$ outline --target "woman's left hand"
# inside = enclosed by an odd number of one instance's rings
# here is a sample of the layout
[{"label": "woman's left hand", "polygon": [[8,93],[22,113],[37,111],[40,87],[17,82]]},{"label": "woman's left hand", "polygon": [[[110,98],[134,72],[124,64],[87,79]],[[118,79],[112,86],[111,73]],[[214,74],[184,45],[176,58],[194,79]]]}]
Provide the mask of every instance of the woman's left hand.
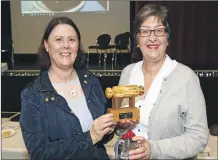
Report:
[{"label": "woman's left hand", "polygon": [[150,159],[151,157],[151,146],[149,142],[150,141],[147,141],[144,137],[140,136],[136,136],[132,138],[133,141],[137,141],[138,143],[139,148],[138,146],[138,148],[129,152],[130,156],[129,159]]}]

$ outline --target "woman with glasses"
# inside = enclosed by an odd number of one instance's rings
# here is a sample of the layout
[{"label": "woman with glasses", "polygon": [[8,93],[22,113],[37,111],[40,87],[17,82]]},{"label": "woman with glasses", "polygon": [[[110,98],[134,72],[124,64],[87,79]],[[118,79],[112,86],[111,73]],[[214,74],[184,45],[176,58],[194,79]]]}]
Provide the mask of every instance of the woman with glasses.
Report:
[{"label": "woman with glasses", "polygon": [[[133,121],[125,120],[117,124],[117,134],[120,134],[127,129],[131,129],[136,135],[133,139],[139,143],[139,148],[129,151],[130,159],[165,159],[167,158],[176,159],[195,158],[198,153],[204,150],[208,140],[208,131],[205,101],[200,85],[199,80],[195,72],[188,67],[170,58],[166,52],[168,44],[169,46],[171,32],[170,27],[168,11],[166,7],[153,4],[148,4],[141,9],[135,17],[133,34],[137,47],[133,56],[138,61],[125,67],[120,78],[119,85],[140,85],[144,86],[145,94],[136,98],[135,106],[140,108],[140,120],[138,123]],[[125,107],[128,103],[124,99],[121,106]]]}]

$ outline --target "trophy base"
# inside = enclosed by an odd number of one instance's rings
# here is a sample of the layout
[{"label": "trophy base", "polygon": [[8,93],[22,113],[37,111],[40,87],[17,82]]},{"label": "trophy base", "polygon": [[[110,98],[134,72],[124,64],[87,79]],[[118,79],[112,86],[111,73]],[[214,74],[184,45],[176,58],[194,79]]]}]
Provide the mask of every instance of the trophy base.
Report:
[{"label": "trophy base", "polygon": [[113,121],[116,122],[120,122],[122,120],[126,119],[130,120],[134,120],[139,121],[140,119],[140,112],[139,108],[135,107],[131,108],[130,107],[126,107],[124,108],[120,108],[116,109],[112,108],[107,109],[108,114],[109,113],[111,113],[115,116],[112,117],[114,117]]}]

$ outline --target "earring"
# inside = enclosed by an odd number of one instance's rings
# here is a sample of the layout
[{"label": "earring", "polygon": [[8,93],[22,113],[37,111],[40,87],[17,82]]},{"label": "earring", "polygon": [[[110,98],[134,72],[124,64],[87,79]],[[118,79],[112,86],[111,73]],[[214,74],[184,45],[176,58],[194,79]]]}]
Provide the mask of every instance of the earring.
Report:
[{"label": "earring", "polygon": [[139,48],[139,45],[137,45],[137,48]]}]

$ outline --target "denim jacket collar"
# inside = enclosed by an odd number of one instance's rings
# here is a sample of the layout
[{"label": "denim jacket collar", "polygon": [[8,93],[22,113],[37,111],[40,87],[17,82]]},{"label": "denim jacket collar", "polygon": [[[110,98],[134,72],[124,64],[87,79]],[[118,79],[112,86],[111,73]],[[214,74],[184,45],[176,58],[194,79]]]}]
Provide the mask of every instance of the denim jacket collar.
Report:
[{"label": "denim jacket collar", "polygon": [[38,86],[39,91],[42,92],[53,92],[55,91],[48,76],[48,72],[47,70],[45,71],[40,71],[40,76]]},{"label": "denim jacket collar", "polygon": [[[78,69],[77,71],[76,69],[81,85],[86,97],[88,97],[89,92],[91,88],[90,81],[88,80],[90,75],[91,75],[91,72],[85,69]],[[51,82],[48,76],[48,72],[47,70],[45,71],[40,71],[40,75],[38,88],[40,92],[55,92],[55,90],[51,83]],[[85,85],[87,84],[89,83],[89,85]]]}]

